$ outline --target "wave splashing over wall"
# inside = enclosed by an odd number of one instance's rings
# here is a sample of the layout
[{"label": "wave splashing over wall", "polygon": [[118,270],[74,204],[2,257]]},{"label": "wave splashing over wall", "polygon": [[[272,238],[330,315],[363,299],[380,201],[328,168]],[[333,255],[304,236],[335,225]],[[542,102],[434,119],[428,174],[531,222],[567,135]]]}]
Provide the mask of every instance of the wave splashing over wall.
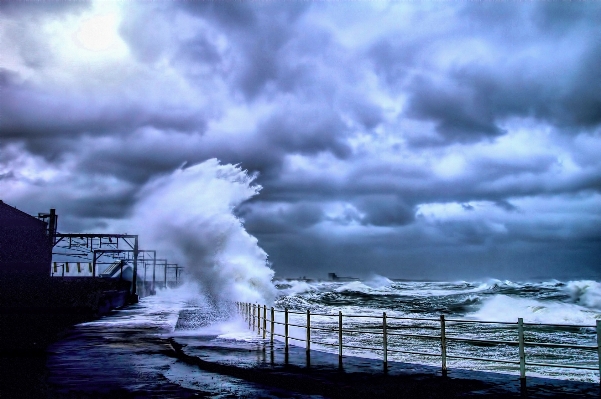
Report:
[{"label": "wave splashing over wall", "polygon": [[222,308],[233,301],[271,303],[276,295],[272,281],[274,271],[268,266],[267,255],[259,246],[256,238],[247,233],[241,221],[233,214],[234,208],[259,193],[261,186],[253,184],[255,177],[236,165],[222,165],[215,158],[199,164],[179,169],[172,173],[149,182],[141,191],[131,219],[127,222],[139,231],[142,249],[157,249],[160,258],[164,255],[172,262],[185,266],[185,278],[196,283],[208,302],[217,308]]}]

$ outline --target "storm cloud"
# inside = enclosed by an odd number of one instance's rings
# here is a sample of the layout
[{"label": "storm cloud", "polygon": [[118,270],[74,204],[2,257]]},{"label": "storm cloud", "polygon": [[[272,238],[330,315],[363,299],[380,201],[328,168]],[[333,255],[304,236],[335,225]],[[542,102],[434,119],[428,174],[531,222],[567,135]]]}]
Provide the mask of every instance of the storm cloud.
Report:
[{"label": "storm cloud", "polygon": [[0,39],[4,46],[0,60],[0,199],[32,214],[57,207],[62,231],[95,230],[129,215],[142,185],[179,167],[215,158],[257,173],[262,192],[235,211],[268,254],[276,275],[325,277],[328,271],[346,275],[382,274],[394,278],[598,278],[601,255],[601,115],[601,3],[589,2],[286,2],[204,1],[170,2],[5,2],[0,5]]}]

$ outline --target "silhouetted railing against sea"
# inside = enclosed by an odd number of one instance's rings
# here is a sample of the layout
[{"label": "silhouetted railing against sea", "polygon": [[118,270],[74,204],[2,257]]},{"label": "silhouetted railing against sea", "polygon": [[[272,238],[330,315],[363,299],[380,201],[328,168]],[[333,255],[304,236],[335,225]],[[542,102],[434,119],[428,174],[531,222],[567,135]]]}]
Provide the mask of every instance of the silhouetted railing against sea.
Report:
[{"label": "silhouetted railing against sea", "polygon": [[[344,314],[340,311],[336,314],[295,312],[287,309],[282,310],[257,304],[236,302],[238,311],[248,323],[249,328],[256,332],[266,340],[268,335],[272,345],[276,336],[283,339],[285,351],[287,355],[290,340],[304,342],[308,357],[312,344],[338,348],[339,364],[342,368],[344,349],[365,351],[382,359],[385,372],[388,367],[389,354],[399,354],[439,358],[443,375],[446,375],[448,367],[447,360],[452,359],[466,360],[519,366],[519,376],[524,381],[526,377],[527,366],[545,368],[561,368],[598,371],[601,376],[601,320],[597,320],[595,325],[525,323],[521,317],[515,322],[485,321],[461,319],[447,319],[443,314],[438,318],[426,318],[389,316],[384,311],[381,316],[372,315]],[[596,366],[590,365],[591,360],[585,361],[576,353],[570,353],[578,364],[537,361],[527,361],[526,348],[550,348],[580,351],[596,351]],[[588,335],[596,334],[596,345],[548,342],[551,331],[581,331],[584,329]],[[495,347],[505,357],[501,358],[467,355],[450,351],[455,343],[475,345],[477,347]],[[477,326],[493,326],[498,331],[503,331],[506,335],[508,329],[516,329],[517,341],[502,339],[488,339],[478,336],[487,332],[482,330],[477,332]],[[438,343],[439,351],[403,349],[399,339],[409,339],[413,343],[425,340]],[[380,346],[365,346],[345,343],[345,338],[351,337],[360,338],[369,335]],[[448,333],[448,329],[465,325],[470,328],[466,337]],[[290,336],[290,327],[304,330],[305,334],[304,338]],[[349,327],[350,319],[367,319],[372,324],[362,324]],[[310,323],[316,318],[330,320],[326,322],[327,326],[315,326]],[[304,323],[297,321],[291,324],[290,315],[299,320],[305,319]],[[276,326],[283,326],[283,334],[276,333]],[[526,333],[530,333],[534,340],[526,340]],[[277,314],[283,315],[283,321],[277,321]],[[319,335],[318,340],[311,335]],[[348,327],[343,324],[346,318]],[[512,354],[518,355],[511,359]],[[555,353],[553,357],[560,357]]]}]

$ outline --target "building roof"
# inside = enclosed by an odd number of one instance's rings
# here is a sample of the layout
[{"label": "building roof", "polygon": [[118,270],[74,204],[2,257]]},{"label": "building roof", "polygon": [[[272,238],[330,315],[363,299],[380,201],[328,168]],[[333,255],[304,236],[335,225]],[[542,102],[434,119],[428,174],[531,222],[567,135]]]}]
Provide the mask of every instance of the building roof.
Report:
[{"label": "building roof", "polygon": [[5,227],[14,227],[28,225],[37,225],[44,228],[47,224],[46,222],[24,212],[12,206],[7,204],[0,200],[0,228]]}]

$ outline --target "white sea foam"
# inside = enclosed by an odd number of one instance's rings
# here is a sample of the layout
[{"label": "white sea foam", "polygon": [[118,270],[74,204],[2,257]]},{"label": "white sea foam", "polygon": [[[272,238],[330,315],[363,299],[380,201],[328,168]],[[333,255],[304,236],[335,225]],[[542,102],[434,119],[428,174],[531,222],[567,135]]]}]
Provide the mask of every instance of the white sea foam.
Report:
[{"label": "white sea foam", "polygon": [[467,315],[467,317],[479,320],[488,321],[516,322],[521,317],[527,322],[538,323],[565,324],[594,325],[597,317],[601,317],[598,313],[582,306],[576,304],[553,301],[542,301],[531,298],[519,298],[499,294],[484,300],[481,308],[477,311]]},{"label": "white sea foam", "polygon": [[280,295],[296,295],[315,290],[314,286],[305,281],[291,280],[281,284],[285,287],[280,289],[279,290]]},{"label": "white sea foam", "polygon": [[197,282],[206,298],[214,307],[237,301],[272,303],[276,292],[272,282],[274,272],[267,264],[267,255],[258,245],[257,239],[246,232],[240,220],[234,215],[233,210],[243,202],[258,194],[261,187],[253,183],[254,177],[236,165],[221,165],[218,160],[213,159],[150,181],[140,192],[130,220],[121,222],[118,228],[130,230],[135,228],[140,236],[141,249],[156,249],[171,261],[185,266],[185,278]]},{"label": "white sea foam", "polygon": [[601,310],[601,283],[594,281],[584,280],[582,281],[571,281],[567,283],[566,290],[574,302],[585,307]]},{"label": "white sea foam", "polygon": [[375,289],[382,288],[390,286],[393,282],[394,281],[392,281],[386,277],[379,275],[375,274],[367,278],[364,282],[364,284],[370,287]]}]

